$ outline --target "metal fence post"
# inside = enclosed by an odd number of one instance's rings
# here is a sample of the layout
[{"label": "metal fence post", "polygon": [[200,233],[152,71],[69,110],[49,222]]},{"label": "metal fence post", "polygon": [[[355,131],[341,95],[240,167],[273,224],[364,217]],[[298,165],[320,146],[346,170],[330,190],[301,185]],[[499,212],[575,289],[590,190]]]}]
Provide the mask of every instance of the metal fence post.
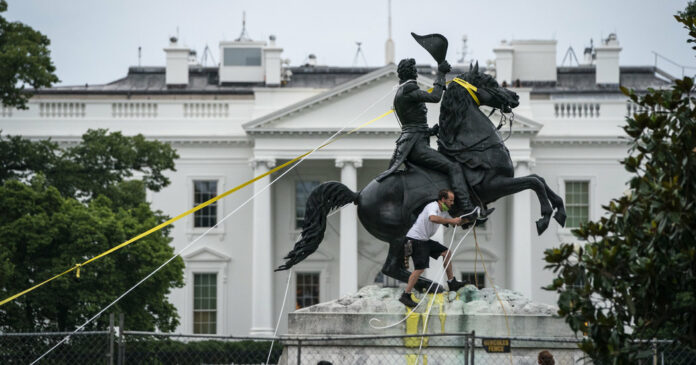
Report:
[{"label": "metal fence post", "polygon": [[471,334],[471,360],[470,364],[473,365],[475,364],[475,331],[472,331]]},{"label": "metal fence post", "polygon": [[125,362],[125,336],[124,329],[125,331],[124,322],[124,314],[120,312],[119,317],[119,329],[118,354],[118,362],[117,360],[118,365],[123,365]]},{"label": "metal fence post", "polygon": [[109,365],[113,365],[114,341],[114,314],[110,312],[109,319],[109,351],[107,355],[108,359],[108,363]]},{"label": "metal fence post", "polygon": [[298,339],[297,348],[297,365],[300,365],[301,363],[301,341],[302,340]]}]

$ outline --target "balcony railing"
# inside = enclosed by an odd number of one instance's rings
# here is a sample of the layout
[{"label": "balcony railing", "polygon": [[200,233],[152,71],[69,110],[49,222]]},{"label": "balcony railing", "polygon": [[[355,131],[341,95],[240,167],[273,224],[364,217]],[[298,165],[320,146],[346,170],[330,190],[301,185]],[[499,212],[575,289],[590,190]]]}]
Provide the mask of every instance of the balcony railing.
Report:
[{"label": "balcony railing", "polygon": [[600,114],[600,104],[595,102],[562,102],[554,104],[555,118],[599,118]]},{"label": "balcony railing", "polygon": [[590,99],[564,99],[560,100],[531,100],[531,118],[540,122],[555,121],[580,121],[584,120],[607,121],[614,121],[621,122],[628,116],[635,111],[637,106],[633,105],[625,100],[617,99],[606,100]]},{"label": "balcony railing", "polygon": [[84,118],[86,114],[85,111],[85,103],[81,102],[39,102],[38,104],[40,117],[53,118]]}]

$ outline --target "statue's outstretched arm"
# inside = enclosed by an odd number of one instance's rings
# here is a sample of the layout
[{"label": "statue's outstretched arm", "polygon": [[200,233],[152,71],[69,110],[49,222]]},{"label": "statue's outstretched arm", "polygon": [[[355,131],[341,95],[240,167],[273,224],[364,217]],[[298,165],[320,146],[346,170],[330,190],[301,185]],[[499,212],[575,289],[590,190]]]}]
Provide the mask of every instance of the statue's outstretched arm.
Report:
[{"label": "statue's outstretched arm", "polygon": [[433,90],[429,93],[423,90],[417,90],[412,93],[412,97],[418,101],[425,102],[433,103],[437,103],[441,100],[445,86],[445,75],[451,71],[451,67],[447,61],[444,61],[438,65],[438,70],[434,84]]}]

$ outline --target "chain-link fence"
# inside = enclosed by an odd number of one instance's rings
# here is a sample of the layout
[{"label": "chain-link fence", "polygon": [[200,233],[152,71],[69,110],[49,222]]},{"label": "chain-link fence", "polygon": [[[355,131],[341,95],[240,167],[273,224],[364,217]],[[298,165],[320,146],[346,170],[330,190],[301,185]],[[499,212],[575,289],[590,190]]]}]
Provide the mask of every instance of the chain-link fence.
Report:
[{"label": "chain-link fence", "polygon": [[[57,347],[43,358],[41,363],[62,365],[75,364],[93,364],[104,363],[110,354],[110,348],[113,344],[113,334],[109,331],[91,331],[87,332],[79,332],[71,336],[64,343]],[[72,333],[68,332],[57,332],[43,333],[0,333],[0,364],[29,364],[51,349],[62,340]]]},{"label": "chain-link fence", "polygon": [[[379,365],[402,364],[409,365],[468,364],[493,365],[497,364],[536,365],[539,352],[546,349],[553,355],[556,365],[588,365],[593,363],[578,348],[578,339],[538,338],[495,338],[477,337],[472,333],[432,334],[427,335],[312,337],[286,336],[273,340],[273,348],[269,355],[272,339],[207,335],[189,335],[128,331],[119,331],[117,326],[109,330],[72,333],[0,333],[0,364],[30,364],[69,335],[69,339],[42,358],[39,364],[229,364],[267,364],[287,365],[306,364],[316,365],[370,364]],[[668,341],[651,341],[652,353],[638,364],[644,365],[696,365],[696,352]]]},{"label": "chain-link fence", "polygon": [[467,364],[474,364],[474,355],[473,350],[474,334],[435,334],[426,336],[414,335],[388,336],[348,336],[317,338],[303,337],[287,337],[283,338],[284,349],[279,364],[289,365],[308,364],[364,364],[368,365],[389,364]]}]

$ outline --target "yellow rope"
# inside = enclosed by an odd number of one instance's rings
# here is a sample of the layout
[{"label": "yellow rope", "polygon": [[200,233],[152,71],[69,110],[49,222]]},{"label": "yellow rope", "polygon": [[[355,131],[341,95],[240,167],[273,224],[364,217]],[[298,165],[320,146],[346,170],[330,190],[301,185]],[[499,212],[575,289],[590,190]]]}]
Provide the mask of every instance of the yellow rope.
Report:
[{"label": "yellow rope", "polygon": [[214,203],[219,200],[267,176],[292,164],[302,159],[317,150],[321,149],[338,140],[376,121],[385,117],[394,111],[390,110],[377,117],[372,119],[353,129],[347,133],[325,143],[314,150],[305,153],[267,172],[253,178],[203,203],[160,224],[155,227],[132,238],[108,250],[81,263],[76,264],[63,272],[32,287],[0,301],[1,306],[30,292],[64,275],[76,270],[77,277],[80,277],[80,268],[94,261],[112,253],[177,221],[186,216]]},{"label": "yellow rope", "polygon": [[466,89],[470,94],[478,106],[480,106],[480,102],[476,94],[477,90],[477,87],[471,84],[466,81],[459,78],[453,78],[455,79],[451,80],[455,82]]},{"label": "yellow rope", "polygon": [[[498,301],[502,309],[504,316],[507,329],[508,337],[509,339],[511,336],[511,332],[508,317],[505,308],[497,290],[489,274],[488,274],[484,259],[479,247],[476,231],[476,227],[475,224],[473,229],[475,241],[476,251],[476,257],[481,254],[482,265],[484,269],[485,274],[489,281],[496,295]],[[513,360],[511,352],[509,356],[510,364],[513,365]]]}]

